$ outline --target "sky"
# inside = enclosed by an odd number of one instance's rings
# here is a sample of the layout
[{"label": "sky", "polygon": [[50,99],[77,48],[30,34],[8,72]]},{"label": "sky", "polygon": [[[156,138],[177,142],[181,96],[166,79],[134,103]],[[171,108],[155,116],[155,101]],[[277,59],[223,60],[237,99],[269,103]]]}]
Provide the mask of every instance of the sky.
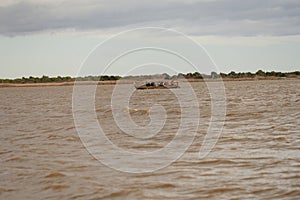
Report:
[{"label": "sky", "polygon": [[[235,71],[249,71],[254,72],[260,69],[267,71],[293,71],[300,70],[300,0],[162,0],[158,1],[134,0],[33,0],[0,0],[0,78],[10,78],[47,75],[52,76],[77,76],[84,62],[88,60],[91,53],[99,45],[120,32],[143,27],[159,27],[177,31],[185,35],[202,46],[209,57],[217,67],[214,71],[226,72]],[[135,32],[135,34],[126,34],[122,36],[122,43],[110,42],[106,49],[101,49],[92,64],[103,69],[104,54],[122,49],[124,50],[132,47],[131,43],[138,41],[142,44],[146,39],[148,44],[167,43],[181,49],[185,49],[184,53],[196,55],[197,50],[180,42],[176,36],[167,31],[163,36],[150,36],[143,32]],[[130,65],[137,64],[142,65],[142,61],[137,63],[123,59],[106,73],[121,75],[130,72]],[[134,53],[131,59],[145,57],[156,57],[155,61],[162,59],[171,59],[163,53],[159,56],[148,51],[144,54]],[[155,73],[159,67],[149,64],[146,73]],[[175,70],[185,72],[192,71],[191,68],[182,67]],[[174,60],[170,65],[185,65]],[[95,71],[86,71],[87,75]],[[144,59],[149,63],[151,59]],[[211,70],[205,68],[205,72]]]}]

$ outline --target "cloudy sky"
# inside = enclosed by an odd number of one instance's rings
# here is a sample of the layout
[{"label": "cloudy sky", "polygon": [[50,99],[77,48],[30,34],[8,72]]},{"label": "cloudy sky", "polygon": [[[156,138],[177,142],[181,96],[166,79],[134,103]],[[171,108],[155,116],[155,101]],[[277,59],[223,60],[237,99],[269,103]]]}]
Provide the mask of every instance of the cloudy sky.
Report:
[{"label": "cloudy sky", "polygon": [[[81,64],[95,46],[115,34],[129,29],[148,26],[174,29],[187,35],[205,48],[220,70],[224,72],[237,71],[250,71],[254,72],[259,69],[281,71],[294,71],[300,69],[300,0],[294,0],[167,0],[153,1],[135,0],[88,0],[84,1],[78,0],[0,0],[0,43],[1,69],[0,78],[11,78],[31,75],[35,76],[48,75],[52,76],[67,75],[75,76]],[[111,73],[120,74],[116,67]]]}]

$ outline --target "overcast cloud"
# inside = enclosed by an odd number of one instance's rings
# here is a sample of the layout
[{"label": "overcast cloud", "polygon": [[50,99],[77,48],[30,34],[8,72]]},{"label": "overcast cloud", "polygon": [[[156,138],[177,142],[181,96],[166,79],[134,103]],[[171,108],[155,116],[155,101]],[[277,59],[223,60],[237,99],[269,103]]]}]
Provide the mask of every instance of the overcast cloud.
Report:
[{"label": "overcast cloud", "polygon": [[131,1],[125,0],[96,1],[98,0],[82,1],[77,0],[69,1],[63,1],[59,0],[42,2],[33,0],[29,1],[18,1],[11,0],[0,3],[0,35],[12,36],[49,31],[61,31],[69,29],[74,29],[77,31],[90,31],[114,28],[118,28],[142,26],[160,26],[172,28],[194,35],[227,35],[231,36],[282,35],[298,35],[300,32],[300,0],[225,0],[215,1],[211,0],[193,1],[141,1],[135,0]]}]

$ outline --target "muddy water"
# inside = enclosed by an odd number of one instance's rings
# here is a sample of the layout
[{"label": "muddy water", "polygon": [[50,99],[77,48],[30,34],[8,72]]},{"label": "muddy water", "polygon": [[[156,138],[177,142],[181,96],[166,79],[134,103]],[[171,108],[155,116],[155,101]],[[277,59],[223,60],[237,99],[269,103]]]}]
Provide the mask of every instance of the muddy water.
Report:
[{"label": "muddy water", "polygon": [[[199,159],[198,154],[209,123],[211,112],[210,98],[204,83],[193,83],[193,87],[198,98],[201,122],[193,143],[181,158],[169,166],[151,173],[131,174],[117,171],[104,165],[93,157],[84,147],[75,128],[72,112],[72,86],[50,87],[0,88],[0,156],[0,199],[7,199],[193,199],[300,199],[300,81],[287,81],[226,82],[227,112],[225,122],[221,136],[216,145],[207,157]],[[137,91],[133,94],[128,107],[123,109],[128,109],[134,122],[141,126],[146,126],[151,120],[149,116],[151,105],[158,102],[163,105],[167,116],[166,123],[160,133],[150,138],[135,138],[122,132],[115,123],[111,110],[110,95],[114,86],[101,86],[97,89],[96,108],[97,118],[108,138],[116,145],[123,149],[130,151],[151,151],[162,148],[172,140],[179,126],[181,113],[180,107],[172,92],[168,91],[162,92],[158,90],[148,91]]]}]

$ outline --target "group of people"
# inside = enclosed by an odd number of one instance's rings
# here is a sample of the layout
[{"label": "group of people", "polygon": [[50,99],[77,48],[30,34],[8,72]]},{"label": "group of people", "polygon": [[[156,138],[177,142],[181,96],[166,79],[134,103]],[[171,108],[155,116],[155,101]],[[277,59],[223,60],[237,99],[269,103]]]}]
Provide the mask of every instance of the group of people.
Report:
[{"label": "group of people", "polygon": [[174,85],[174,81],[171,81],[163,82],[162,81],[157,83],[155,82],[146,82],[146,86],[170,86]]}]

